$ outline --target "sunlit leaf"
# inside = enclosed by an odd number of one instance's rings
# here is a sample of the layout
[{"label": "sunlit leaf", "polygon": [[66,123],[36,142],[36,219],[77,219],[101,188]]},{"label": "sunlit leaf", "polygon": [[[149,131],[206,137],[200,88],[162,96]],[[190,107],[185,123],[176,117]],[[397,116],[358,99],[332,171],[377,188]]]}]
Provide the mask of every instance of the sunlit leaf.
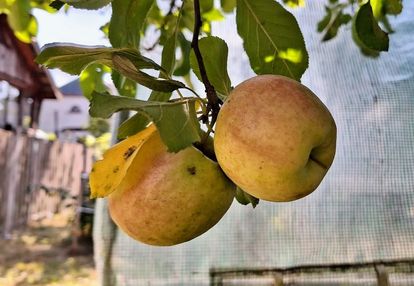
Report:
[{"label": "sunlit leaf", "polygon": [[109,31],[109,22],[106,23],[99,28],[104,34],[107,38],[108,37]]},{"label": "sunlit leaf", "polygon": [[87,99],[91,99],[92,92],[95,90],[99,92],[103,92],[106,91],[106,87],[103,81],[103,75],[111,70],[107,69],[103,66],[98,64],[94,64],[88,66],[80,75],[80,86],[83,94]]},{"label": "sunlit leaf", "polygon": [[220,21],[224,20],[224,15],[217,9],[213,9],[207,12],[202,14],[202,18],[206,21],[210,22],[215,21]]},{"label": "sunlit leaf", "polygon": [[112,0],[112,15],[109,27],[109,39],[113,47],[131,47],[138,48],[140,39],[140,32],[150,9],[155,1],[153,0]]},{"label": "sunlit leaf", "polygon": [[141,132],[126,139],[115,145],[105,152],[102,160],[96,162],[93,167],[89,177],[89,180],[91,192],[90,198],[105,197],[114,192],[123,180],[134,158],[143,144],[156,130],[155,126],[152,125]]},{"label": "sunlit leaf", "polygon": [[15,31],[22,31],[26,30],[30,22],[31,18],[30,9],[31,9],[29,0],[21,0],[19,1],[15,1],[11,2],[11,5],[9,6],[10,12],[8,16],[8,21],[11,28]]},{"label": "sunlit leaf", "polygon": [[284,3],[288,6],[292,8],[304,7],[305,5],[305,0],[283,0]]},{"label": "sunlit leaf", "polygon": [[33,38],[36,37],[36,36],[38,32],[38,23],[35,17],[31,15],[30,16],[30,20],[28,25],[25,30],[17,31],[15,31],[15,36],[21,41],[27,43],[31,43]]},{"label": "sunlit leaf", "polygon": [[[231,82],[227,70],[228,49],[227,45],[224,40],[217,37],[204,37],[199,40],[199,47],[207,73],[207,76],[210,82],[219,93],[226,96],[230,94],[231,88]],[[190,58],[190,62],[192,69],[201,82],[202,80],[197,60],[195,56],[194,51],[191,51]]]},{"label": "sunlit leaf", "polygon": [[[272,0],[263,0],[259,1],[251,0],[239,0],[237,3],[237,11],[236,16],[238,33],[243,39],[244,47],[249,58],[251,67],[256,74],[277,74],[286,76],[294,79],[299,80],[308,66],[308,55],[303,37],[295,17],[278,3]],[[297,57],[301,59],[300,62],[291,61],[284,56],[290,51],[294,50]],[[273,57],[273,61],[268,61],[269,57]]]},{"label": "sunlit leaf", "polygon": [[211,35],[211,23],[208,21],[202,21],[202,24],[200,29],[202,34],[203,33],[204,33],[209,36]]},{"label": "sunlit leaf", "polygon": [[286,51],[282,51],[279,53],[279,57],[293,63],[300,63],[302,60],[302,54],[300,50],[292,49],[287,49]]},{"label": "sunlit leaf", "polygon": [[379,19],[383,16],[383,5],[385,1],[383,0],[371,0],[369,1],[371,6],[374,17],[378,20]]},{"label": "sunlit leaf", "polygon": [[176,152],[191,145],[194,142],[200,141],[200,129],[196,115],[195,99],[189,99],[173,102],[152,102],[139,100],[125,97],[115,96],[94,92],[92,98],[90,108],[90,115],[96,117],[109,118],[113,113],[124,110],[134,110],[145,114],[156,125],[162,139],[170,152]]},{"label": "sunlit leaf", "polygon": [[7,6],[8,14],[7,20],[10,26],[13,30],[17,38],[21,41],[26,43],[30,43],[33,37],[35,37],[37,33],[38,27],[37,21],[33,15],[31,15],[31,8],[29,0],[21,0],[19,1],[13,1],[9,7],[9,5],[4,5],[5,7]]}]

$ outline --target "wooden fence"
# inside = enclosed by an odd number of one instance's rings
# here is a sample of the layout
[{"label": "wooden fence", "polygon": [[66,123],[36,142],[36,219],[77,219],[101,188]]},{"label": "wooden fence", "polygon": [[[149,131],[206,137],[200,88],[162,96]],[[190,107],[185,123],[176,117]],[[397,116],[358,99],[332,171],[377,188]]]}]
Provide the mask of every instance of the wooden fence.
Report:
[{"label": "wooden fence", "polygon": [[90,170],[92,162],[92,150],[85,148],[82,144],[74,143],[65,143],[57,141],[52,142],[41,140],[23,135],[17,135],[0,129],[0,231],[2,236],[7,238],[14,229],[25,226],[30,219],[38,219],[49,215],[58,211],[62,203],[66,198],[76,204],[83,191],[81,177]]}]

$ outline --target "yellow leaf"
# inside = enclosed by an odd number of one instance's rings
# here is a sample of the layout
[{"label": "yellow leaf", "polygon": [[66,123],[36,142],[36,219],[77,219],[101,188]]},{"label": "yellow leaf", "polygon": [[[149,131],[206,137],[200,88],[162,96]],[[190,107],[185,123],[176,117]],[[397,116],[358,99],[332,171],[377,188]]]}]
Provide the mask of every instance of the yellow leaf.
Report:
[{"label": "yellow leaf", "polygon": [[131,164],[142,145],[156,130],[155,125],[150,125],[149,127],[115,145],[104,153],[103,159],[95,163],[90,174],[90,180],[91,198],[102,197],[107,196],[116,190],[123,180]]}]

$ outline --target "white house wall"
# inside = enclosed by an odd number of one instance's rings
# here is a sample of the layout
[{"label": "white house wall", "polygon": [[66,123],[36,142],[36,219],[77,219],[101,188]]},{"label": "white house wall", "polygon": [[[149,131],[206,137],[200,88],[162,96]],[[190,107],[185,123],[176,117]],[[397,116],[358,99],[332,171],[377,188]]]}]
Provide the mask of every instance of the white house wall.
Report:
[{"label": "white house wall", "polygon": [[[88,110],[89,108],[89,102],[86,98],[78,96],[74,97],[67,96],[60,100],[45,99],[42,103],[39,121],[39,128],[47,132],[55,132],[56,130],[60,131],[67,128],[84,128],[88,126],[89,118]],[[80,113],[71,113],[71,109],[75,106],[79,107]],[[57,113],[58,122],[55,122],[55,113]]]}]

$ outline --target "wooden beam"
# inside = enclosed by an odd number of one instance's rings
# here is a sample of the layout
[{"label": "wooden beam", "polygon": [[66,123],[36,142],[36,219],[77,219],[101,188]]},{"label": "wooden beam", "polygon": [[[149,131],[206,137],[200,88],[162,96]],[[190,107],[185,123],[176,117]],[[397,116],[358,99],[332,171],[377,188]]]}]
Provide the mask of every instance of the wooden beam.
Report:
[{"label": "wooden beam", "polygon": [[377,264],[379,265],[375,265],[375,270],[377,278],[378,284],[378,286],[390,286],[388,273],[387,272],[385,266],[381,264]]},{"label": "wooden beam", "polygon": [[30,127],[35,129],[38,128],[40,111],[42,99],[41,97],[33,97],[33,101],[31,107],[30,117],[31,117]]}]

